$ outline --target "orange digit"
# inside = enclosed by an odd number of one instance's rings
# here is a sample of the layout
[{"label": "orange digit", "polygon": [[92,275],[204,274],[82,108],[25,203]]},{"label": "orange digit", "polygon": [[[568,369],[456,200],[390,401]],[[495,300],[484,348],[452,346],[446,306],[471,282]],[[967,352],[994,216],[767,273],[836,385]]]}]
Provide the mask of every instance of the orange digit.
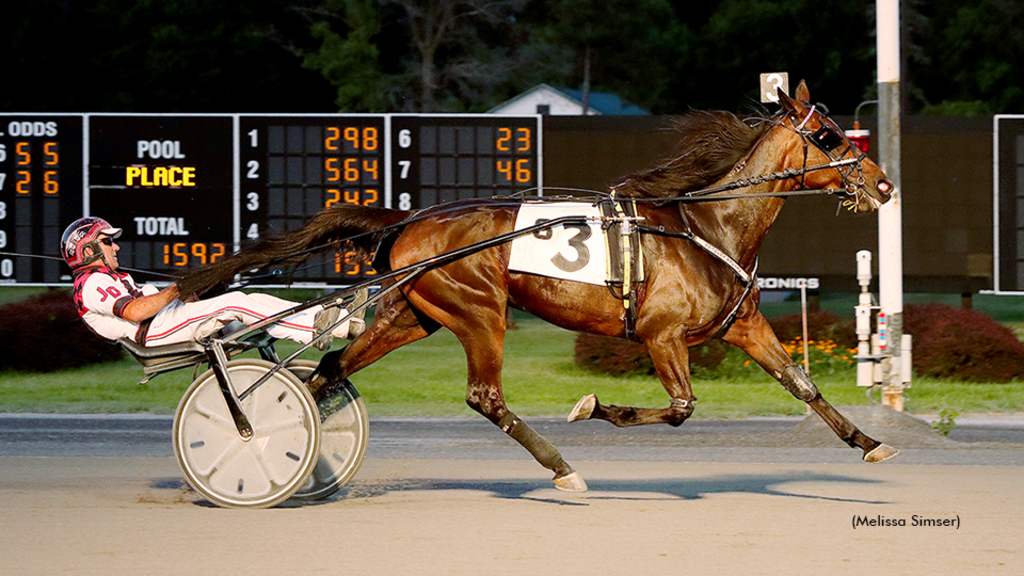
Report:
[{"label": "orange digit", "polygon": [[325,150],[334,151],[340,150],[337,145],[340,139],[340,130],[336,127],[328,127],[327,131],[329,135],[325,139],[324,144]]},{"label": "orange digit", "polygon": [[355,182],[359,181],[358,159],[354,158],[346,158],[344,164],[344,180],[347,182]]},{"label": "orange digit", "polygon": [[501,160],[496,160],[496,166],[498,172],[505,175],[507,181],[512,181],[513,179],[512,160],[505,161]]},{"label": "orange digit", "polygon": [[16,144],[16,153],[18,158],[17,163],[19,165],[29,165],[31,161],[31,155],[27,148],[31,145],[27,142],[20,142]]},{"label": "orange digit", "polygon": [[330,197],[325,203],[325,208],[329,207],[334,204],[340,201],[341,195],[340,190],[334,189],[328,189],[327,192]]},{"label": "orange digit", "polygon": [[512,130],[509,128],[502,127],[498,128],[499,136],[496,142],[496,149],[500,151],[511,151],[511,147],[509,145],[512,139]]},{"label": "orange digit", "polygon": [[345,202],[351,204],[358,205],[360,204],[359,199],[360,194],[358,190],[345,190]]},{"label": "orange digit", "polygon": [[364,151],[373,151],[377,149],[379,140],[377,127],[367,127],[363,129],[363,147]]},{"label": "orange digit", "polygon": [[522,183],[530,182],[532,176],[529,164],[529,159],[520,159],[516,161],[516,172],[515,177],[517,182]]},{"label": "orange digit", "polygon": [[360,148],[359,130],[354,127],[346,127],[344,131],[344,139],[348,142],[350,142],[355,150],[361,149]]},{"label": "orange digit", "polygon": [[341,177],[341,172],[338,166],[338,158],[329,158],[325,160],[325,169],[328,173],[327,181],[333,182],[340,181]]},{"label": "orange digit", "polygon": [[201,243],[192,244],[191,251],[192,256],[194,256],[200,259],[200,264],[204,265],[207,264],[207,248],[205,244]]},{"label": "orange digit", "polygon": [[370,172],[372,180],[378,180],[379,176],[378,163],[377,159],[372,159],[368,160],[364,160],[362,164],[364,172]]},{"label": "orange digit", "polygon": [[213,263],[218,257],[223,256],[226,252],[226,247],[224,243],[215,243],[211,246],[216,250],[210,257],[210,263]]},{"label": "orange digit", "polygon": [[50,166],[59,165],[59,156],[58,152],[53,150],[58,146],[58,142],[46,142],[44,145],[44,155],[48,158],[45,162],[46,165]]},{"label": "orange digit", "polygon": [[18,171],[17,174],[16,192],[19,194],[30,194],[31,172],[29,171]]},{"label": "orange digit", "polygon": [[531,148],[531,130],[528,128],[521,128],[523,127],[517,129],[517,134],[521,135],[516,140],[522,144],[522,146],[517,146],[516,151],[521,152],[528,152]]},{"label": "orange digit", "polygon": [[363,206],[370,206],[376,203],[379,196],[377,190],[373,189],[365,189],[364,192],[366,198],[363,202]]},{"label": "orange digit", "polygon": [[59,182],[57,178],[57,171],[44,171],[44,194],[58,194],[59,190]]},{"label": "orange digit", "polygon": [[172,247],[172,252],[173,256],[181,260],[173,262],[173,266],[186,266],[188,263],[188,254],[186,251],[182,251],[188,246],[184,243],[175,243]]}]

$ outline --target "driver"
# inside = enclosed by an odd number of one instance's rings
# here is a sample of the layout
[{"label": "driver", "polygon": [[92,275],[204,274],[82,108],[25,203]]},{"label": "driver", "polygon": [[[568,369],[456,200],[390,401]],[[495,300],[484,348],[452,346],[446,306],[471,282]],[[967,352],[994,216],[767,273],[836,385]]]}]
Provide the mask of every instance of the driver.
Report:
[{"label": "driver", "polygon": [[[193,295],[185,302],[180,301],[177,283],[160,290],[151,285],[138,286],[130,275],[118,270],[117,252],[121,249],[114,241],[123,231],[96,217],[86,217],[73,222],[63,233],[61,244],[62,256],[72,269],[74,281],[73,296],[79,314],[94,333],[109,340],[128,338],[146,347],[200,340],[212,334],[233,320],[248,325],[293,307],[295,303],[268,295],[231,292],[202,301]],[[336,306],[315,305],[278,321],[267,328],[268,335],[305,344],[334,324],[345,311]],[[360,313],[340,324],[314,345],[319,351],[329,350],[334,337],[354,338],[364,331],[365,324]],[[366,300],[365,288],[356,298],[356,305]]]}]

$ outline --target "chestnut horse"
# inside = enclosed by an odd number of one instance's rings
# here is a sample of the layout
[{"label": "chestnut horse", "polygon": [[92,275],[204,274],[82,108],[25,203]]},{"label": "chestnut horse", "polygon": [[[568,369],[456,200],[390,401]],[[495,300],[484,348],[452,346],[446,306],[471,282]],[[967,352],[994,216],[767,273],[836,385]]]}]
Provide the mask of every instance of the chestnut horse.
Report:
[{"label": "chestnut horse", "polygon": [[[857,213],[875,210],[888,199],[893,188],[878,166],[847,141],[841,130],[810,102],[807,88],[802,82],[792,99],[780,93],[782,110],[771,118],[742,118],[726,112],[692,112],[678,121],[682,141],[676,157],[654,169],[627,177],[612,189],[616,197],[637,199],[646,279],[636,290],[635,336],[647,345],[659,378],[671,400],[666,408],[635,408],[600,403],[593,394],[580,399],[569,420],[602,419],[618,426],[663,423],[678,426],[693,413],[696,400],[691,389],[688,348],[716,336],[742,349],[790,393],[806,403],[851,447],[862,449],[864,461],[879,462],[895,455],[898,451],[867,436],[831,406],[785,350],[758,309],[759,293],[754,278],[758,249],[783,206],[785,193],[803,189],[840,189],[846,196],[846,206]],[[627,334],[625,306],[604,287],[509,271],[509,243],[479,251],[423,273],[378,300],[373,325],[341,351],[326,354],[308,384],[316,397],[328,397],[333,386],[397,348],[425,337],[444,326],[453,332],[464,348],[468,363],[467,403],[527,449],[544,466],[553,472],[556,487],[570,491],[586,491],[586,484],[551,444],[510,411],[503,400],[501,374],[507,307],[511,305],[569,330],[622,337]],[[429,208],[414,215],[406,211],[345,206],[324,210],[301,229],[261,243],[192,273],[181,281],[182,297],[211,288],[238,273],[271,264],[343,237],[370,253],[376,246],[372,232],[388,227],[396,233],[378,249],[377,259],[394,270],[513,231],[517,208],[514,202],[475,200]],[[680,197],[698,190],[738,183],[747,185],[726,200],[683,202]],[[807,170],[843,160],[841,166]],[[785,176],[757,178],[782,171]]]}]

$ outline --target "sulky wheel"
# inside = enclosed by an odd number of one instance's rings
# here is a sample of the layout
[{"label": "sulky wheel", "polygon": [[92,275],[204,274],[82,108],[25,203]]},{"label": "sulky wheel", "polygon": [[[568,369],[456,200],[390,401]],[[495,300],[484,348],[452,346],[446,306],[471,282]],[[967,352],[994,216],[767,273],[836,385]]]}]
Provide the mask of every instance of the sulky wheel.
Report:
[{"label": "sulky wheel", "polygon": [[[321,440],[319,460],[307,482],[294,494],[293,498],[303,500],[316,500],[325,498],[333,494],[350,481],[362,464],[367,446],[369,422],[365,404],[354,385],[346,380],[336,393],[319,403],[321,419]],[[287,368],[301,380],[307,380],[316,367],[318,363],[306,360],[296,360]]]},{"label": "sulky wheel", "polygon": [[[246,441],[239,435],[213,370],[208,370],[191,385],[179,403],[173,426],[174,450],[188,482],[194,489],[215,504],[226,507],[269,507],[283,502],[305,484],[317,461],[320,441],[320,421],[316,405],[303,383],[287,370],[280,370],[240,402],[253,430],[253,436]],[[240,394],[275,366],[270,362],[254,359],[228,361],[226,368],[236,393]]]}]

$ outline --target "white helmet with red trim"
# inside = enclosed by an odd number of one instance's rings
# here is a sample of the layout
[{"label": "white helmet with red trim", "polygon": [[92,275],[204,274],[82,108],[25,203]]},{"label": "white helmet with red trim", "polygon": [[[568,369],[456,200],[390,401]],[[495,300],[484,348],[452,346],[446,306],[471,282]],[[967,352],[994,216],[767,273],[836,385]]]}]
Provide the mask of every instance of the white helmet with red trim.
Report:
[{"label": "white helmet with red trim", "polygon": [[[64,259],[73,270],[91,263],[103,257],[103,253],[97,241],[100,235],[105,235],[115,239],[121,235],[122,229],[113,227],[104,219],[96,217],[86,217],[77,220],[67,227],[62,236],[61,243],[61,251]],[[92,248],[92,253],[87,255],[83,252],[86,247]]]}]

